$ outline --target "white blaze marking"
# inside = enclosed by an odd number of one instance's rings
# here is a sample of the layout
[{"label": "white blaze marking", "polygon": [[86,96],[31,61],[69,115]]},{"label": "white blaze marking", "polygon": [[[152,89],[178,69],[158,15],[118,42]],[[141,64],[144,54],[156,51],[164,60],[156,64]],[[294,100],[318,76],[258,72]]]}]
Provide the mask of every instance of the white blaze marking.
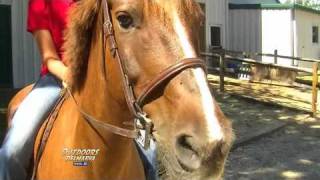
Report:
[{"label": "white blaze marking", "polygon": [[174,27],[179,39],[180,43],[181,43],[183,52],[184,52],[185,58],[189,58],[196,57],[196,53],[190,43],[185,29],[184,26],[183,26],[178,14],[176,12],[174,15]]},{"label": "white blaze marking", "polygon": [[[208,137],[210,142],[221,140],[223,139],[223,133],[216,115],[215,110],[213,99],[209,89],[204,71],[200,68],[196,68],[198,69],[193,69],[192,72],[193,73],[197,83],[200,93],[202,105],[204,112],[206,120],[208,131]],[[174,20],[174,27],[179,39],[185,57],[183,58],[189,58],[196,57],[196,53],[190,42],[185,29],[179,17],[178,13],[176,13],[175,12],[173,22]]]},{"label": "white blaze marking", "polygon": [[215,110],[213,99],[209,89],[204,71],[200,68],[196,68],[198,69],[192,70],[194,74],[194,75],[200,91],[201,101],[202,99],[202,104],[208,128],[208,134],[209,140],[210,142],[214,141],[221,140],[223,139],[223,135],[222,130],[216,115]]}]

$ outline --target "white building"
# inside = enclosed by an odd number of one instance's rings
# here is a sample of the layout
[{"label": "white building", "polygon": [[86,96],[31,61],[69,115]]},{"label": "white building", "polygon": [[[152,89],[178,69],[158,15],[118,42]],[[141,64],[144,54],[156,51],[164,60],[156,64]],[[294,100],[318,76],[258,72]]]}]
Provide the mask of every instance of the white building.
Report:
[{"label": "white building", "polygon": [[218,46],[227,47],[228,43],[228,30],[227,32],[228,26],[228,9],[229,11],[228,4],[228,0],[196,0],[199,2],[203,9],[206,15],[205,27],[203,30],[203,34],[205,35],[201,35],[201,40],[203,43],[201,47],[202,50],[208,50],[210,46]]},{"label": "white building", "polygon": [[[318,59],[320,58],[319,27],[320,25],[320,12],[297,4],[283,4],[276,0],[230,0],[229,11],[229,49],[234,50],[269,53],[273,53],[276,48],[278,50],[278,54],[282,55],[304,57]],[[293,62],[287,59],[280,59],[277,63],[285,65],[291,65]],[[310,67],[311,63],[299,62],[294,62],[295,65],[306,67]],[[263,58],[262,61],[273,62],[273,58]]]},{"label": "white building", "polygon": [[[10,87],[19,88],[25,86],[26,84],[34,82],[39,77],[40,63],[39,56],[36,45],[31,35],[26,32],[26,23],[28,0],[0,0],[0,76],[0,87]],[[227,26],[228,26],[226,13],[228,15],[228,0],[198,0],[206,14],[206,22],[201,34],[202,38],[202,50],[207,50],[210,45],[220,45],[226,48],[227,44]]]}]

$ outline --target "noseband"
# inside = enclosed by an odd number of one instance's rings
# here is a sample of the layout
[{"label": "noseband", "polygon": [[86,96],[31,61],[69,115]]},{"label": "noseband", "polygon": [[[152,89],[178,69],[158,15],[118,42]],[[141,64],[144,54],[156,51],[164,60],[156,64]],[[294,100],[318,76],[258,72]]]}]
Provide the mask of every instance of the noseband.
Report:
[{"label": "noseband", "polygon": [[[134,91],[132,82],[130,82],[129,76],[127,70],[124,65],[124,62],[119,53],[118,48],[115,37],[114,30],[109,7],[107,1],[108,0],[102,0],[103,16],[103,41],[104,49],[106,48],[106,44],[108,41],[108,46],[112,56],[117,62],[119,66],[121,75],[121,80],[123,85],[123,89],[127,105],[131,113],[134,120],[134,129],[132,130],[122,128],[105,123],[97,120],[88,114],[83,111],[80,107],[79,110],[84,117],[92,124],[115,134],[126,137],[135,139],[141,137],[141,132],[145,133],[142,135],[143,139],[143,144],[144,148],[148,148],[150,144],[150,140],[152,137],[153,129],[153,125],[152,121],[148,118],[146,113],[143,111],[143,107],[146,103],[148,99],[157,89],[165,83],[168,82],[186,69],[195,68],[199,67],[206,71],[206,67],[203,61],[199,58],[189,58],[183,59],[165,69],[157,76],[153,80],[148,83],[139,95],[136,95]],[[103,53],[102,66],[104,75],[106,76],[105,61],[105,52]],[[70,91],[69,93],[75,102],[75,100]]]}]

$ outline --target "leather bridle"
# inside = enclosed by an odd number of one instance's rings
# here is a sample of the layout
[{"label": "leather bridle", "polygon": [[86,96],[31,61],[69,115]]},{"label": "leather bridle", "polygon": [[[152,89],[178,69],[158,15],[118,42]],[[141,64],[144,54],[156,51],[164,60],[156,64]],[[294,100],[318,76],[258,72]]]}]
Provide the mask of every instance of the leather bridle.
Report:
[{"label": "leather bridle", "polygon": [[[141,130],[144,130],[144,148],[148,148],[152,137],[153,129],[153,125],[152,121],[148,118],[146,113],[143,111],[143,107],[150,96],[161,86],[166,82],[168,82],[182,72],[187,69],[200,67],[206,71],[206,67],[203,60],[199,58],[187,58],[180,61],[170,66],[162,71],[161,73],[148,83],[139,95],[136,95],[134,91],[132,82],[130,82],[129,76],[127,70],[124,65],[124,62],[119,53],[117,43],[115,37],[113,25],[111,16],[110,11],[107,0],[102,0],[103,16],[103,44],[105,49],[107,44],[108,43],[109,50],[112,56],[117,62],[118,66],[119,65],[125,98],[129,109],[131,113],[134,120],[134,129],[132,130],[122,128],[105,123],[94,118],[82,110],[77,103],[76,103],[80,112],[85,118],[91,124],[95,127],[101,128],[113,133],[124,137],[136,139],[140,136]],[[105,77],[106,77],[105,56],[105,50],[103,55],[102,64],[102,69]],[[76,101],[69,90],[69,93],[75,102]]]}]

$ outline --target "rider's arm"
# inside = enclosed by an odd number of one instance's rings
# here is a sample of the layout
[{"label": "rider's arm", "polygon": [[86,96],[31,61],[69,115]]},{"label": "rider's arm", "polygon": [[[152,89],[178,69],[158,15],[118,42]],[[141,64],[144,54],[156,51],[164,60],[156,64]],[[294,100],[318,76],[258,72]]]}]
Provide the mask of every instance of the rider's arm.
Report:
[{"label": "rider's arm", "polygon": [[33,35],[38,45],[40,52],[41,58],[43,62],[44,65],[46,65],[50,73],[51,73],[57,77],[61,80],[64,81],[66,76],[67,70],[67,68],[59,58],[50,33],[48,30],[37,30],[33,32]]}]

